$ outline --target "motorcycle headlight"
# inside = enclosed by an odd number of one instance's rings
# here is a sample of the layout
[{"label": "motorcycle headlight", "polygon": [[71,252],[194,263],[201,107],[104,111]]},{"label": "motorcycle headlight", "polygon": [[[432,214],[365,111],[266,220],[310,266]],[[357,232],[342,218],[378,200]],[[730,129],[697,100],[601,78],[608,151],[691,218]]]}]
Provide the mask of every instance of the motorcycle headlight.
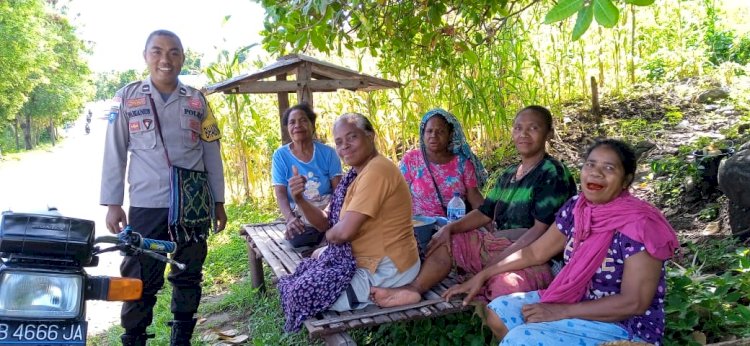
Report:
[{"label": "motorcycle headlight", "polygon": [[51,319],[76,318],[81,310],[81,296],[83,279],[81,275],[18,271],[5,271],[0,274],[0,316],[5,317]]}]

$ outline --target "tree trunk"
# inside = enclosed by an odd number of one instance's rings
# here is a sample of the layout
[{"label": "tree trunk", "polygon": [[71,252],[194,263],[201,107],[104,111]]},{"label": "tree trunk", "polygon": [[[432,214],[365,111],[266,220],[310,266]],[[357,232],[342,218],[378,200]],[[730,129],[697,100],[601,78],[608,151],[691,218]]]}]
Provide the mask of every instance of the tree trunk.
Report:
[{"label": "tree trunk", "polygon": [[19,129],[20,125],[20,120],[18,116],[18,114],[15,119],[14,126],[14,133],[15,139],[16,151],[20,151],[21,147],[20,146]]},{"label": "tree trunk", "polygon": [[22,127],[24,131],[24,136],[25,148],[26,150],[30,150],[33,148],[31,132],[31,115],[27,113],[26,115],[25,113],[25,121],[22,125]]},{"label": "tree trunk", "polygon": [[50,117],[49,124],[49,133],[52,144],[52,146],[55,146],[56,144],[56,133],[54,123],[54,121],[52,117]]}]

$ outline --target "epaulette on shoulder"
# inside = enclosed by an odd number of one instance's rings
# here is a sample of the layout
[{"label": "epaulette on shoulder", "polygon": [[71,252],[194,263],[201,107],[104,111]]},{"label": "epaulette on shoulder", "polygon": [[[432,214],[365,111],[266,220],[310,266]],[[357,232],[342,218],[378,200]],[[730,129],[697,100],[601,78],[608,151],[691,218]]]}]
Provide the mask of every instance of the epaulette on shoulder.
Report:
[{"label": "epaulette on shoulder", "polygon": [[129,83],[120,89],[120,91],[125,92],[123,91],[134,89],[132,88],[136,88],[144,81],[140,80],[136,80]]}]

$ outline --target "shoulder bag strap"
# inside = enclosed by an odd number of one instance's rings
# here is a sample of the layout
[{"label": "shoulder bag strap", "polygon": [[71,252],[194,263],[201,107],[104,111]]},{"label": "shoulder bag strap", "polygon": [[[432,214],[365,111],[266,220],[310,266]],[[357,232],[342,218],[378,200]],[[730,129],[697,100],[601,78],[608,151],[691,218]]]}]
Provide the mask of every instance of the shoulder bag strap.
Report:
[{"label": "shoulder bag strap", "polygon": [[164,141],[163,134],[162,136],[161,128],[157,111],[152,97],[149,95],[150,104],[154,115],[156,127],[157,130],[160,138],[163,145],[166,158],[169,167],[172,167],[171,161],[169,157],[167,147]]},{"label": "shoulder bag strap", "polygon": [[437,184],[434,178],[434,176],[431,170],[430,164],[426,157],[426,156],[423,150],[421,151],[423,159],[423,160],[427,169],[429,173],[439,201],[443,210],[443,211],[447,213],[447,207],[443,199]]}]

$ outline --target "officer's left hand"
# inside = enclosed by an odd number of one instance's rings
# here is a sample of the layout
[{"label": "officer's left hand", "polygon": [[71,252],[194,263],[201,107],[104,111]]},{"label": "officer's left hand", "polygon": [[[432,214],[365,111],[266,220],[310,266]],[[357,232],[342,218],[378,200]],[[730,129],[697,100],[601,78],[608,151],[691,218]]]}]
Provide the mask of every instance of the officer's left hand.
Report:
[{"label": "officer's left hand", "polygon": [[227,221],[227,216],[224,208],[224,204],[222,203],[216,203],[215,207],[215,211],[216,223],[214,226],[215,232],[219,232],[225,229]]}]

